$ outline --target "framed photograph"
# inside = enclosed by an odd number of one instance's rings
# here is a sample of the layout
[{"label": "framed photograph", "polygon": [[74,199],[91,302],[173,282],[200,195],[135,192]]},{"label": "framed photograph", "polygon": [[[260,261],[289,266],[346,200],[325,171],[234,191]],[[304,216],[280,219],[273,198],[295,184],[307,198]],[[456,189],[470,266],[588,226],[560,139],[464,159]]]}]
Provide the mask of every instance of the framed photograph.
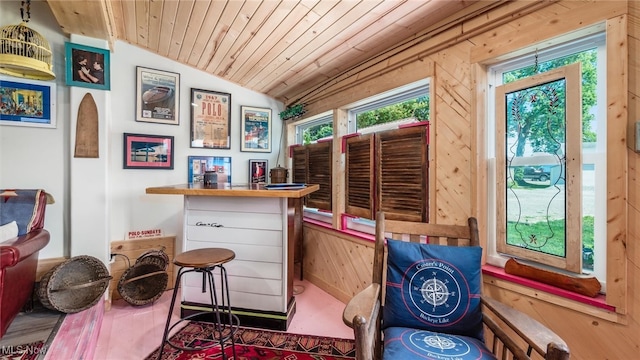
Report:
[{"label": "framed photograph", "polygon": [[210,171],[215,171],[216,175],[216,179],[218,183],[231,183],[231,157],[203,156],[188,156],[188,183],[194,183],[203,182],[205,172]]},{"label": "framed photograph", "polygon": [[7,78],[9,77],[0,76],[0,125],[7,125],[56,128],[56,108],[55,104],[56,96],[56,84],[53,82],[46,82],[34,80]]},{"label": "framed photograph", "polygon": [[136,66],[136,121],[175,125],[179,125],[180,80],[180,74],[177,73]]},{"label": "framed photograph", "polygon": [[77,44],[69,42],[65,42],[66,72],[66,85],[104,90],[110,90],[110,53],[108,49],[104,49]]},{"label": "framed photograph", "polygon": [[267,183],[267,178],[268,160],[249,160],[249,184],[260,183]]},{"label": "framed photograph", "polygon": [[124,133],[124,169],[174,169],[174,136],[151,135]]},{"label": "framed photograph", "polygon": [[230,124],[231,114],[231,94],[191,88],[191,148],[197,148],[224,149],[230,149],[230,136],[231,128]]},{"label": "framed photograph", "polygon": [[257,107],[241,106],[241,122],[242,136],[241,151],[246,152],[271,152],[271,108],[261,108]]}]

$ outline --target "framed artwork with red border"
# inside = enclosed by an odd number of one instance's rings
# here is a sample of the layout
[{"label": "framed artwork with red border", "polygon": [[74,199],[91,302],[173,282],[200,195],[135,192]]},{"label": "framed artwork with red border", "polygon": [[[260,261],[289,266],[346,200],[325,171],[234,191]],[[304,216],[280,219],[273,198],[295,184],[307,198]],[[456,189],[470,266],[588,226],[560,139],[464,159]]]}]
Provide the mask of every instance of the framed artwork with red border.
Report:
[{"label": "framed artwork with red border", "polygon": [[124,133],[124,150],[123,169],[174,169],[174,136],[152,135]]}]

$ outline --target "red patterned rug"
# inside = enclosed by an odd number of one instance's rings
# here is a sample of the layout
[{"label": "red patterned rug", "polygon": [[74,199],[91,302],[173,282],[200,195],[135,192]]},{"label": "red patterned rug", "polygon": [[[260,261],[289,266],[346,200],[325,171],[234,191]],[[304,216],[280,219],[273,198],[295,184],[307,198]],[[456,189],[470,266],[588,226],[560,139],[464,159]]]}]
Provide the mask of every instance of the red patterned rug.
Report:
[{"label": "red patterned rug", "polygon": [[[353,340],[327,337],[293,334],[260,329],[246,328],[239,328],[235,335],[236,360],[255,360],[262,359],[275,360],[279,359],[288,360],[332,360],[355,359],[355,345]],[[183,347],[189,347],[200,346],[212,343],[213,339],[213,325],[209,323],[192,321],[170,338],[172,342]],[[223,359],[219,346],[199,351],[188,351],[178,350],[165,343],[162,360],[213,359]],[[159,348],[145,358],[148,360],[157,359]],[[225,346],[225,352],[230,360],[233,354],[230,347]]]}]

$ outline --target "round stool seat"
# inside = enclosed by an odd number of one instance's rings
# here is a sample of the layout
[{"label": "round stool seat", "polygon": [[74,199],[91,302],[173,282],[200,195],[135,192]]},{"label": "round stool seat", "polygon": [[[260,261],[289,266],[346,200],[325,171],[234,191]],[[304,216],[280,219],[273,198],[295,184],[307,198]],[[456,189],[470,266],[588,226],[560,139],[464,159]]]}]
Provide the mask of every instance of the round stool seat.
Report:
[{"label": "round stool seat", "polygon": [[214,267],[229,262],[235,258],[235,253],[231,250],[223,248],[203,248],[201,249],[196,249],[184,252],[175,256],[173,263],[178,266],[182,267],[201,268],[201,269]]}]

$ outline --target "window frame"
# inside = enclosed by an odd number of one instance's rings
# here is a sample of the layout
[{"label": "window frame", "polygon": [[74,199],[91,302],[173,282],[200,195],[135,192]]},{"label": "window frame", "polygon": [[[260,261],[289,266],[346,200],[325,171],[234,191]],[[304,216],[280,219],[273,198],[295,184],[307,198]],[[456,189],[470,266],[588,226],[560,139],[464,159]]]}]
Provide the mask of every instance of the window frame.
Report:
[{"label": "window frame", "polygon": [[565,165],[567,177],[565,181],[565,215],[567,216],[565,232],[566,240],[564,257],[550,255],[509,244],[506,238],[507,221],[506,217],[507,211],[506,156],[504,152],[507,147],[505,135],[496,137],[496,150],[502,153],[496,156],[496,187],[497,191],[496,202],[498,210],[496,212],[501,215],[496,217],[497,238],[496,243],[496,251],[502,253],[535,261],[547,265],[577,273],[582,272],[582,236],[568,238],[568,234],[582,234],[582,206],[581,195],[582,191],[581,180],[582,169],[581,142],[573,134],[582,133],[581,98],[581,63],[575,63],[502,85],[496,87],[495,93],[496,113],[495,111],[496,134],[506,134],[506,111],[505,94],[563,79],[566,81],[565,152]]},{"label": "window frame", "polygon": [[[497,223],[494,204],[496,199],[499,195],[495,186],[498,180],[497,172],[500,165],[496,159],[496,122],[495,118],[496,110],[496,88],[502,84],[502,73],[530,65],[534,57],[539,62],[544,62],[586,50],[596,48],[598,56],[598,67],[597,71],[598,81],[597,94],[599,101],[597,108],[598,127],[599,131],[597,144],[599,153],[586,153],[584,148],[580,151],[583,157],[580,168],[589,161],[604,168],[600,175],[605,177],[605,184],[607,173],[606,161],[608,148],[606,131],[607,126],[607,100],[606,87],[600,84],[607,84],[606,73],[607,34],[601,31],[579,39],[569,40],[561,44],[544,49],[536,49],[525,55],[520,52],[517,58],[504,61],[487,67],[486,131],[484,140],[487,169],[486,189],[487,195],[486,207],[487,263],[502,268],[509,257],[497,253],[497,234],[500,230]],[[601,282],[603,291],[606,291],[607,267],[607,260],[606,209],[604,209],[605,230],[594,224],[594,246],[597,250],[599,259],[594,266],[593,274]],[[607,186],[596,195],[599,199],[606,198]]]}]

